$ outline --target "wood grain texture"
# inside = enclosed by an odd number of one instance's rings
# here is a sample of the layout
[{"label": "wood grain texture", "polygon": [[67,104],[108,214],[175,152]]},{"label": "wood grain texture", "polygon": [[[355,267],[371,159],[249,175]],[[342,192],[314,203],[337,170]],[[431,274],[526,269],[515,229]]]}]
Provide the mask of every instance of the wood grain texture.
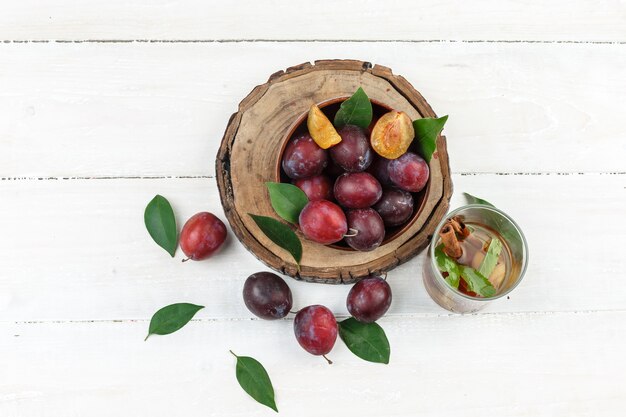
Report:
[{"label": "wood grain texture", "polygon": [[[598,313],[555,313],[385,318],[379,323],[384,327],[392,347],[390,365],[371,364],[356,358],[339,340],[330,355],[334,363],[331,367],[321,358],[309,355],[294,341],[292,320],[270,322],[258,320],[193,321],[177,333],[143,341],[149,322],[0,323],[0,350],[3,354],[3,370],[0,374],[0,414],[4,417],[21,417],[41,415],[70,417],[123,415],[178,416],[268,416],[276,414],[251,400],[235,381],[235,362],[228,350],[257,358],[266,368],[273,382],[280,416],[318,416],[327,409],[332,416],[346,415],[409,417],[420,415],[461,415],[469,417],[544,416],[621,417],[626,406],[623,384],[626,362],[621,341],[626,340],[626,327],[614,325],[626,321],[626,311]],[[450,395],[451,385],[458,395]]]},{"label": "wood grain texture", "polygon": [[[196,211],[209,210],[224,220],[214,179],[138,179],[134,180],[0,181],[0,229],[6,237],[0,255],[0,315],[5,320],[30,320],[133,319],[148,318],[160,307],[175,302],[187,301],[206,306],[202,317],[219,318],[252,318],[241,298],[242,283],[249,274],[268,269],[244,249],[230,232],[222,253],[206,261],[181,263],[181,251],[174,260],[151,240],[143,224],[143,208],[157,192],[172,202],[179,226]],[[529,242],[530,262],[526,277],[509,297],[490,304],[484,312],[578,311],[626,309],[626,286],[614,284],[609,291],[600,277],[621,277],[626,266],[621,247],[626,231],[626,223],[608,221],[618,213],[626,212],[626,175],[482,175],[454,175],[455,191],[451,204],[453,208],[465,203],[460,192],[466,191],[487,199],[510,214],[521,226]],[[421,267],[424,258],[423,254],[389,273],[394,299],[389,315],[448,314],[428,298],[421,281]],[[349,286],[333,286],[305,283],[287,279],[293,292],[295,308],[322,302],[337,313],[346,314],[345,301]],[[583,238],[602,243],[586,247],[586,256],[579,256]],[[559,250],[555,250],[555,235],[562,241]]]},{"label": "wood grain texture", "polygon": [[79,0],[52,0],[41,3],[35,0],[3,2],[0,8],[0,40],[51,39],[77,40],[94,39],[154,39],[171,40],[276,39],[280,40],[299,39],[361,40],[365,39],[402,40],[458,40],[603,41],[626,41],[626,28],[624,24],[625,4],[618,0],[573,1],[561,0],[542,2],[527,0],[483,0],[477,5],[467,1],[444,0],[435,3],[423,0],[408,1],[392,0],[384,2],[369,0],[351,0],[336,2],[325,0],[313,2],[303,0],[262,2],[251,0],[240,0],[235,7],[213,0],[172,1],[166,0],[115,0],[88,4]]},{"label": "wood grain texture", "polygon": [[223,207],[234,234],[247,249],[272,269],[290,276],[307,281],[325,283],[351,283],[364,276],[385,273],[413,257],[428,244],[435,228],[447,211],[452,190],[445,137],[438,136],[436,153],[430,162],[430,175],[423,200],[410,224],[402,234],[370,252],[343,250],[309,241],[297,230],[303,249],[302,259],[298,265],[289,253],[271,241],[250,218],[249,213],[278,218],[270,203],[264,183],[278,181],[276,167],[280,166],[281,154],[295,124],[305,115],[312,104],[350,96],[362,86],[371,99],[383,103],[390,108],[405,112],[412,120],[424,117],[437,117],[424,98],[403,78],[392,73],[391,69],[367,62],[348,60],[329,60],[303,64],[273,73],[267,83],[256,87],[240,104],[237,114],[232,116],[226,130],[216,161],[217,182]]},{"label": "wood grain texture", "polygon": [[444,131],[449,138],[449,154],[466,157],[453,159],[451,167],[456,172],[623,172],[626,147],[621,120],[626,103],[626,45],[534,44],[440,44],[317,43],[295,44],[269,43],[240,43],[236,44],[0,44],[0,141],[0,177],[43,176],[179,176],[214,175],[214,159],[228,121],[238,104],[255,85],[265,82],[268,74],[280,68],[325,57],[360,58],[392,67],[418,88],[438,113],[451,115]]}]

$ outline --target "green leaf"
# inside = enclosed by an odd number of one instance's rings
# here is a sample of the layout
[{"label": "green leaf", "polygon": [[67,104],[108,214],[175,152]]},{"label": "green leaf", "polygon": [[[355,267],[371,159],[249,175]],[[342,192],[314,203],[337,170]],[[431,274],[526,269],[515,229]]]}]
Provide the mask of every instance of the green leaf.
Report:
[{"label": "green leaf", "polygon": [[478,272],[485,277],[489,277],[492,273],[496,265],[502,249],[502,244],[500,240],[494,237],[490,243],[486,254],[478,269]]},{"label": "green leaf", "polygon": [[468,193],[464,192],[463,194],[464,194],[469,205],[470,204],[483,204],[488,206],[495,207],[494,205],[489,202],[485,200],[472,195]]},{"label": "green leaf", "polygon": [[355,125],[364,129],[368,128],[372,120],[373,114],[371,101],[363,89],[360,86],[359,89],[348,99],[341,103],[340,108],[337,112],[334,119],[334,124],[336,128],[340,128],[346,125]]},{"label": "green leaf", "polygon": [[484,297],[491,297],[495,295],[496,291],[490,281],[477,271],[471,267],[465,266],[461,266],[462,277],[466,283],[469,291],[474,292]]},{"label": "green leaf", "polygon": [[188,303],[178,303],[164,307],[159,310],[152,316],[149,327],[149,332],[145,339],[147,340],[151,334],[164,335],[170,334],[185,326],[203,306],[196,305]]},{"label": "green leaf", "polygon": [[150,235],[155,242],[169,253],[173,258],[175,254],[177,246],[177,231],[175,217],[171,206],[167,199],[160,195],[156,195],[149,203],[146,207],[144,214],[144,219],[145,225]]},{"label": "green leaf", "polygon": [[254,399],[258,402],[278,412],[274,396],[274,390],[268,374],[262,364],[253,358],[242,356],[237,356],[234,352],[230,351],[237,359],[236,370],[236,377],[241,387]]},{"label": "green leaf", "polygon": [[445,278],[446,282],[455,289],[458,289],[461,277],[466,282],[468,290],[476,293],[484,297],[492,297],[496,293],[495,289],[489,280],[478,271],[470,267],[459,264],[453,259],[443,252],[443,245],[439,245],[435,250],[435,258],[439,269],[448,273],[448,277]]},{"label": "green leaf", "polygon": [[[502,218],[502,216],[489,210],[485,210],[483,215],[487,220],[487,222],[493,224],[493,226],[499,233],[505,242],[515,242],[520,239],[519,232],[516,227],[508,221]],[[464,192],[468,204],[483,204],[483,205],[495,208],[495,205],[486,200],[479,198],[468,193]]]},{"label": "green leaf", "polygon": [[271,204],[275,211],[280,217],[289,222],[294,224],[298,224],[300,213],[309,200],[304,192],[298,187],[294,185],[286,183],[266,182],[270,197]]},{"label": "green leaf", "polygon": [[439,269],[444,272],[448,273],[448,277],[445,277],[445,281],[452,287],[456,289],[458,288],[460,282],[461,272],[459,264],[453,259],[446,254],[443,250],[443,243],[435,249],[435,258]]},{"label": "green leaf", "polygon": [[286,225],[275,219],[270,217],[251,214],[249,214],[258,226],[269,239],[276,244],[290,253],[298,265],[300,263],[302,255],[302,246],[300,240],[293,230]]},{"label": "green leaf", "polygon": [[435,150],[437,137],[443,128],[448,118],[447,115],[440,118],[423,118],[413,121],[413,124],[418,151],[424,159],[429,163]]},{"label": "green leaf", "polygon": [[382,327],[375,323],[362,323],[353,318],[349,318],[339,323],[339,333],[341,338],[349,349],[357,356],[367,361],[378,363],[388,364],[390,356],[390,348],[388,340]]}]

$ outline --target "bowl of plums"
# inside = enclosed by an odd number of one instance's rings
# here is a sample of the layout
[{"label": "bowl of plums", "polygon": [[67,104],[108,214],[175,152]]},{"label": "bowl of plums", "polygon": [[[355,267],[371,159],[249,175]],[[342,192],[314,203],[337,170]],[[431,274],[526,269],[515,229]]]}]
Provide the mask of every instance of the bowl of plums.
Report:
[{"label": "bowl of plums", "polygon": [[390,69],[359,61],[333,61],[299,65],[273,75],[267,83],[257,87],[241,103],[238,111],[231,118],[218,153],[216,171],[223,206],[234,233],[247,249],[273,269],[299,279],[332,283],[349,283],[368,275],[386,272],[420,252],[429,242],[435,227],[446,213],[452,189],[445,139],[440,133],[448,116],[438,118],[422,96],[403,78],[393,74]]}]

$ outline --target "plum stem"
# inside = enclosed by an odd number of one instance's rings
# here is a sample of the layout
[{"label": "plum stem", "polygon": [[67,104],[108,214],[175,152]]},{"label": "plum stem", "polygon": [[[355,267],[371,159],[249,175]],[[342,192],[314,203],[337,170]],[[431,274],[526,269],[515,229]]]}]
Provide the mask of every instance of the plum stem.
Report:
[{"label": "plum stem", "polygon": [[322,355],[323,358],[327,361],[329,365],[331,365],[334,363],[327,357],[325,356],[327,355]]},{"label": "plum stem", "polygon": [[191,259],[189,258],[184,258],[186,259],[182,259],[181,262],[183,262],[183,263],[188,261]]},{"label": "plum stem", "polygon": [[349,229],[348,230],[349,234],[344,234],[343,237],[353,237],[358,235],[358,230],[351,228]]}]

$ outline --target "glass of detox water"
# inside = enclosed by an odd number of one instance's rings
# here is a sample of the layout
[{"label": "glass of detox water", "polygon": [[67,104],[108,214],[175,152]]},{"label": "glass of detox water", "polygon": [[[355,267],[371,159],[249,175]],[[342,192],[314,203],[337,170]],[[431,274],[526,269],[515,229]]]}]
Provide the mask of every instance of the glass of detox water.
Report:
[{"label": "glass of detox water", "polygon": [[519,226],[504,212],[491,206],[480,204],[472,204],[458,208],[447,215],[439,224],[434,233],[423,268],[423,280],[427,291],[433,300],[442,307],[455,313],[466,313],[478,311],[491,301],[506,295],[516,287],[524,276],[528,262],[528,249],[526,240]]}]

